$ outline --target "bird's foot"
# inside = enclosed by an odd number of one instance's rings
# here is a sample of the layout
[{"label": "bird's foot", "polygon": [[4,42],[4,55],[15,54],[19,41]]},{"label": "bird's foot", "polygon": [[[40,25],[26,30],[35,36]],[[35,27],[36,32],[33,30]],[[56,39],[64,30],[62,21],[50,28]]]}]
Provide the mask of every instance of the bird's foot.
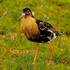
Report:
[{"label": "bird's foot", "polygon": [[46,65],[54,65],[54,62],[50,62]]}]

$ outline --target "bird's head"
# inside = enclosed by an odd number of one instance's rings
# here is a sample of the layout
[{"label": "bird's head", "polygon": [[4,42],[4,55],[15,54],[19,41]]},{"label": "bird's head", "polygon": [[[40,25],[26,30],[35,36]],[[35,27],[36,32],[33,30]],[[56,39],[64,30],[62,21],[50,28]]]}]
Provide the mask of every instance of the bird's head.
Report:
[{"label": "bird's head", "polygon": [[24,15],[27,16],[32,16],[32,13],[30,9],[28,8],[24,8],[23,11]]},{"label": "bird's head", "polygon": [[32,12],[29,8],[26,8],[22,9],[22,14],[19,18],[18,20],[22,19],[23,16],[26,16],[24,17],[29,16],[34,17],[34,12]]}]

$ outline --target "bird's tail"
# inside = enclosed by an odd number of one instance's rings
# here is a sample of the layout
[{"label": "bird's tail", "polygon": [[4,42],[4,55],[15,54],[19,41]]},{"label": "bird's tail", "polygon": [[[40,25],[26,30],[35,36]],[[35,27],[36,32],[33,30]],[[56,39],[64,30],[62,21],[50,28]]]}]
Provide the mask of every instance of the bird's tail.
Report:
[{"label": "bird's tail", "polygon": [[64,34],[64,32],[55,32],[56,36],[59,36]]}]

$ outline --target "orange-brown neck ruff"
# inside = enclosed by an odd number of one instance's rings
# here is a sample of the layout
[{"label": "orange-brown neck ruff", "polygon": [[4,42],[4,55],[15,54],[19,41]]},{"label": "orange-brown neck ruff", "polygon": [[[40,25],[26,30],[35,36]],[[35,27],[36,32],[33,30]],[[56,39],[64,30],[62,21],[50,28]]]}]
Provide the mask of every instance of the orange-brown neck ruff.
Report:
[{"label": "orange-brown neck ruff", "polygon": [[36,20],[31,16],[25,16],[27,17],[23,17],[21,20],[21,28],[23,32],[26,36],[27,38],[32,40],[38,38],[40,33],[39,32],[38,25],[37,27]]}]

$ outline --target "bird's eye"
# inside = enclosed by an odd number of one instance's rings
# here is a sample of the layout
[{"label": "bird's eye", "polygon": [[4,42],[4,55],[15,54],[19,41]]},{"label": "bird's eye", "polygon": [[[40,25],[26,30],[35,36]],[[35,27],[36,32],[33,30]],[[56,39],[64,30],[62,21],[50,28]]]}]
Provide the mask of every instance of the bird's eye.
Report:
[{"label": "bird's eye", "polygon": [[29,10],[26,11],[31,12]]}]

